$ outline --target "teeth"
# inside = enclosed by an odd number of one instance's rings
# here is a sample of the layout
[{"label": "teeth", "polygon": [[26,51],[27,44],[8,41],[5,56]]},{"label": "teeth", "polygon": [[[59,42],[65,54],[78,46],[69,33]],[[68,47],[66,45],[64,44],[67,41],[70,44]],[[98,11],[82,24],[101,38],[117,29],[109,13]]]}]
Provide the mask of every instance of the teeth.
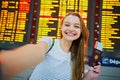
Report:
[{"label": "teeth", "polygon": [[72,33],[67,33],[68,36],[74,36],[74,34]]},{"label": "teeth", "polygon": [[75,32],[71,31],[66,31],[65,33],[69,36],[75,36]]}]

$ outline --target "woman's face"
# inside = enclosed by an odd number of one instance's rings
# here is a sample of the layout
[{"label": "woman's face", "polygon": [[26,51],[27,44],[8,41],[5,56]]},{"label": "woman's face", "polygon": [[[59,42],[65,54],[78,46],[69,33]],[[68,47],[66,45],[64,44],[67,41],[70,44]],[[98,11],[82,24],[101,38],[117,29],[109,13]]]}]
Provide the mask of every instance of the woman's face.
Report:
[{"label": "woman's face", "polygon": [[62,25],[61,28],[62,34],[62,38],[65,38],[67,40],[71,40],[71,41],[75,40],[79,38],[81,34],[80,24],[80,20],[79,17],[72,15],[68,15],[64,20]]}]

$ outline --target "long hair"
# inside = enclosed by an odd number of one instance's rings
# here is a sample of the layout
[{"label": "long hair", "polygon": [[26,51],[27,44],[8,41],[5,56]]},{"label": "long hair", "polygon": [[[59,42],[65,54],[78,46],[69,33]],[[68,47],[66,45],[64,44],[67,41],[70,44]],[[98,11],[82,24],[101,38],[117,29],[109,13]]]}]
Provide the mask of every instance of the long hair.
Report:
[{"label": "long hair", "polygon": [[62,25],[65,18],[70,15],[77,16],[80,20],[80,25],[81,33],[80,37],[76,40],[74,40],[70,48],[71,54],[72,68],[72,80],[81,80],[84,72],[84,55],[86,51],[87,47],[88,37],[87,31],[88,32],[87,28],[86,28],[81,16],[77,13],[72,12],[72,13],[67,14],[63,19],[61,23],[61,25]]}]

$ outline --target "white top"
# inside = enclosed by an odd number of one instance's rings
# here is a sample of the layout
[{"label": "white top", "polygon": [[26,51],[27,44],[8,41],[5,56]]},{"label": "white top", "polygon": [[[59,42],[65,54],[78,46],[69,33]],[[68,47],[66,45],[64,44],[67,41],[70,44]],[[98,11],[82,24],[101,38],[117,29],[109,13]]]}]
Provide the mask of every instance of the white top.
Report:
[{"label": "white top", "polygon": [[[57,39],[55,39],[55,41],[54,45],[51,50],[47,53],[46,54],[45,58],[41,63],[36,66],[32,74],[31,75],[30,80],[71,80],[71,53],[68,53],[68,54],[64,52],[63,51],[60,46],[60,41]],[[45,37],[40,40],[41,41],[46,41],[48,44],[48,50],[52,44],[52,39],[48,37]]]}]

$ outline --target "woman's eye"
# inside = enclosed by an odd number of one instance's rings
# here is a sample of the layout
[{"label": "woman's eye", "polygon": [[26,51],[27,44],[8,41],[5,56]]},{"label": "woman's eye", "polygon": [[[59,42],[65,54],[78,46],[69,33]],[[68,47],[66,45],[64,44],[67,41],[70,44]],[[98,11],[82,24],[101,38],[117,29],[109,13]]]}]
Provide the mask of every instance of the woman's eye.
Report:
[{"label": "woman's eye", "polygon": [[80,26],[75,26],[75,28],[80,28]]},{"label": "woman's eye", "polygon": [[65,26],[69,27],[70,25],[69,24],[65,24]]}]

